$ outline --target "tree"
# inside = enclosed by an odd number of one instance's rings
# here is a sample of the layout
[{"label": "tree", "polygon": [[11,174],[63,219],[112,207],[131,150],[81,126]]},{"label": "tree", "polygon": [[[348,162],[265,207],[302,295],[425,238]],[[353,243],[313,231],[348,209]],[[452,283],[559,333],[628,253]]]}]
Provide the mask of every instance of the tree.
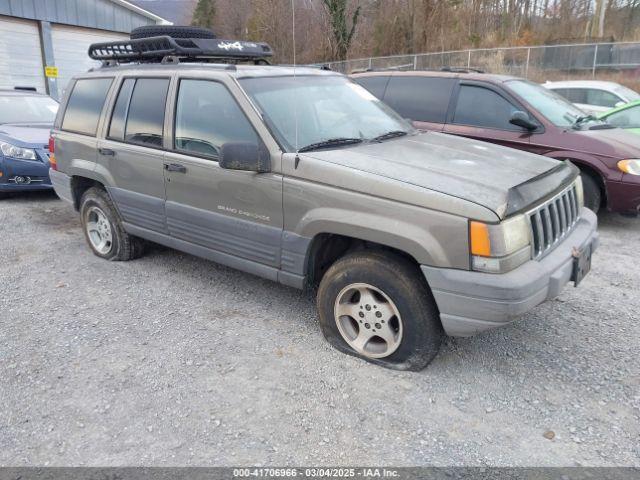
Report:
[{"label": "tree", "polygon": [[201,27],[212,28],[216,15],[216,7],[215,0],[199,0],[194,10],[192,21],[192,25]]},{"label": "tree", "polygon": [[361,7],[359,5],[354,11],[351,20],[351,27],[349,28],[347,24],[347,6],[348,0],[323,0],[324,7],[329,17],[333,38],[335,59],[340,60],[345,60],[348,52],[351,45],[358,21]]}]

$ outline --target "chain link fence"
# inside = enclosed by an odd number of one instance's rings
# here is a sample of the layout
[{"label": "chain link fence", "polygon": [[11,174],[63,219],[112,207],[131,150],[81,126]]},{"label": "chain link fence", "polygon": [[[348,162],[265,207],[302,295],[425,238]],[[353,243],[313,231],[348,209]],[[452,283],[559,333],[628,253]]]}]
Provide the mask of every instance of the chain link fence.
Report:
[{"label": "chain link fence", "polygon": [[403,70],[440,69],[451,67],[478,69],[489,73],[504,74],[522,77],[541,82],[548,80],[583,79],[604,79],[618,81],[634,87],[640,86],[640,42],[617,42],[610,43],[575,44],[542,46],[463,50],[421,54],[366,58],[326,64],[333,70],[347,74],[367,70]]}]

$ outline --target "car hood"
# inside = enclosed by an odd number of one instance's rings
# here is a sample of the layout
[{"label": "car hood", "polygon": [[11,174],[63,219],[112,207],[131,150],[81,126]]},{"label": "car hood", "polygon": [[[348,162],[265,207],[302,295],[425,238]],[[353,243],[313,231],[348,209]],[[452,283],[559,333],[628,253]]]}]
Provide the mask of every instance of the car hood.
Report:
[{"label": "car hood", "polygon": [[48,144],[52,125],[45,124],[29,125],[22,125],[0,124],[0,137],[21,147],[41,148]]},{"label": "car hood", "polygon": [[[318,159],[451,195],[482,205],[492,210],[502,219],[508,211],[507,201],[510,190],[561,165],[559,161],[492,144],[440,133],[426,132],[380,143],[367,143],[344,149],[308,152],[304,154]],[[545,196],[549,191],[540,191],[537,199]]]},{"label": "car hood", "polygon": [[640,158],[640,144],[636,135],[622,128],[609,128],[605,129],[577,130],[569,130],[565,133],[577,137],[576,145],[579,145],[578,149],[587,153],[606,156],[618,159]]}]

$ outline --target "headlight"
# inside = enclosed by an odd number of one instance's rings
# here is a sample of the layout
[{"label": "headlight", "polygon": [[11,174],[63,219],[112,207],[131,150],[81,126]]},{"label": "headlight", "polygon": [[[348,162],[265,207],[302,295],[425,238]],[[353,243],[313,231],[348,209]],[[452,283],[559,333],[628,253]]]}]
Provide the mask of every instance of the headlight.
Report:
[{"label": "headlight", "polygon": [[472,266],[474,270],[492,273],[503,273],[511,270],[531,259],[531,250],[528,224],[525,215],[518,215],[499,224],[493,225],[475,221],[471,221],[469,225],[470,250],[472,261]]},{"label": "headlight", "polygon": [[4,142],[0,141],[0,149],[4,156],[18,159],[27,160],[37,160],[36,155],[34,150],[20,147]]},{"label": "headlight", "polygon": [[640,175],[640,159],[630,159],[626,160],[619,161],[617,165],[620,170],[625,173],[633,175]]}]

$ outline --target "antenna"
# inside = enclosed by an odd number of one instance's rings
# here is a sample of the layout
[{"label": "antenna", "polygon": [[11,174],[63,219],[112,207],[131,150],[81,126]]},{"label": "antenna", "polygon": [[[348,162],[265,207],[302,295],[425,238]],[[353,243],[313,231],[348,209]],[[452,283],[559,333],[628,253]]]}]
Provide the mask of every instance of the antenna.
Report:
[{"label": "antenna", "polygon": [[299,148],[298,129],[297,101],[297,91],[296,62],[296,47],[295,24],[295,0],[291,0],[292,16],[292,32],[293,54],[293,66],[294,88],[294,113],[295,135],[295,151],[296,149],[295,168],[299,167],[298,166],[299,160],[298,152]]}]

